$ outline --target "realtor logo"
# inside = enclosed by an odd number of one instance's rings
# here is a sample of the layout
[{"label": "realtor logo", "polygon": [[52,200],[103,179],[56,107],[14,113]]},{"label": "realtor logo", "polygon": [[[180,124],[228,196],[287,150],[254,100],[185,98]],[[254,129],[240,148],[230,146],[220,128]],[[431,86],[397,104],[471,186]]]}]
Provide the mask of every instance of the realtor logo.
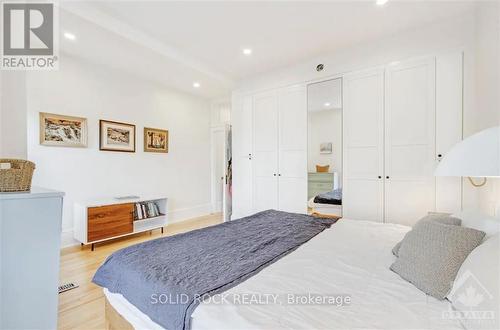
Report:
[{"label": "realtor logo", "polygon": [[487,289],[477,278],[471,271],[467,270],[461,277],[457,279],[453,289],[450,293],[450,297],[453,297],[456,302],[461,304],[463,308],[474,309],[479,307],[488,300],[494,299],[492,295]]},{"label": "realtor logo", "polygon": [[8,70],[35,70],[40,69],[44,70],[56,69],[57,59],[56,49],[57,43],[55,39],[56,33],[56,19],[54,3],[2,3],[2,24],[3,28],[2,39],[2,55],[1,68]]}]

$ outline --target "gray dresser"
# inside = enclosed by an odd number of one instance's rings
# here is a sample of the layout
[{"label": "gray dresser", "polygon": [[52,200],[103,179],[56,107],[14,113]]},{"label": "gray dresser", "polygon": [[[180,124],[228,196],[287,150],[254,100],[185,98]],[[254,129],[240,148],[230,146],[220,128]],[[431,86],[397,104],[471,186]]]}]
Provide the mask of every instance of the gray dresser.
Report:
[{"label": "gray dresser", "polygon": [[310,199],[321,193],[327,192],[333,190],[334,180],[334,173],[326,173],[308,172],[308,199]]},{"label": "gray dresser", "polygon": [[32,187],[31,192],[5,193],[0,194],[0,329],[57,329],[59,271],[61,228],[63,197],[64,193],[36,187]]}]

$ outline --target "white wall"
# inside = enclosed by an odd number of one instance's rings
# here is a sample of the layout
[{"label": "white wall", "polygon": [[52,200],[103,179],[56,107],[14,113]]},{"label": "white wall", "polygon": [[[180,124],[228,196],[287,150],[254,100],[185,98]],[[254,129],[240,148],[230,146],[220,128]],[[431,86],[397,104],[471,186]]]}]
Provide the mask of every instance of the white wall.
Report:
[{"label": "white wall", "polygon": [[231,100],[228,96],[228,98],[221,98],[210,101],[210,123],[211,127],[217,127],[225,125],[230,123]]},{"label": "white wall", "polygon": [[0,158],[15,158],[26,159],[27,155],[26,122],[26,76],[24,72],[20,71],[2,71],[0,75]]},{"label": "white wall", "polygon": [[[369,68],[379,65],[384,65],[391,62],[420,56],[424,56],[441,51],[447,51],[451,49],[464,49],[473,53],[475,30],[475,15],[467,15],[417,27],[385,38],[363,43],[345,50],[327,54],[308,60],[293,66],[280,69],[239,82],[236,91],[241,92],[258,90],[289,85],[299,82],[313,81],[341,74],[347,72]],[[321,72],[317,72],[315,68],[318,63],[324,64],[325,69]]]},{"label": "white wall", "polygon": [[[308,112],[308,172],[316,172],[316,165],[330,165],[329,172],[339,172],[339,178],[341,177],[342,163],[342,110],[325,110],[321,111],[312,111]],[[333,146],[333,152],[330,154],[320,154],[320,144],[324,142],[332,142]]]},{"label": "white wall", "polygon": [[[498,111],[498,94],[499,87],[497,78],[492,78],[498,75],[498,2],[478,2],[476,11],[463,16],[437,22],[398,33],[383,39],[373,40],[345,50],[320,56],[289,67],[251,78],[239,83],[236,92],[243,93],[262,90],[304,82],[317,81],[352,71],[365,69],[402,60],[456,50],[464,51],[464,137],[468,136],[487,126],[492,126],[499,123]],[[468,209],[479,209],[492,215],[493,204],[497,205],[500,198],[500,182],[493,180],[485,189],[477,190],[464,179],[463,208]],[[482,106],[482,111],[477,111],[480,98],[489,105]],[[318,63],[324,64],[325,69],[318,73],[315,69]],[[495,93],[497,98],[493,101]]]},{"label": "white wall", "polygon": [[[110,196],[152,194],[168,196],[172,221],[210,213],[210,114],[209,103],[203,99],[179,93],[125,74],[79,60],[65,55],[61,60],[59,72],[31,72],[27,74],[28,112],[28,158],[37,164],[33,184],[61,190],[66,193],[63,214],[63,245],[71,242],[73,222],[72,210],[74,201]],[[88,117],[88,148],[69,148],[40,146],[38,112],[50,112],[60,114]],[[136,153],[99,151],[99,118],[136,124]],[[169,154],[143,153],[143,130],[144,126],[169,130]]]}]

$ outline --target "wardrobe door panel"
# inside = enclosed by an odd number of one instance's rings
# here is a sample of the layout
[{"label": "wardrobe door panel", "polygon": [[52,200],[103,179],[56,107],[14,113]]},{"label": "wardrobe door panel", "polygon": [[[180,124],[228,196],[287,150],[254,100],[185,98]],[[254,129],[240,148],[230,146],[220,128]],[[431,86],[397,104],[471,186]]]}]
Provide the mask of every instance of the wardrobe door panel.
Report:
[{"label": "wardrobe door panel", "polygon": [[303,213],[307,213],[307,99],[305,86],[294,86],[280,90],[279,95],[279,158],[279,209],[285,211]]},{"label": "wardrobe door panel", "polygon": [[232,127],[233,163],[232,165],[233,177],[232,219],[237,219],[252,214],[253,206],[252,195],[252,136],[253,132],[252,125],[253,120],[252,109],[252,96],[234,95],[232,101],[231,117]]},{"label": "wardrobe door panel", "polygon": [[253,209],[254,213],[270,209],[278,209],[278,198],[277,189],[278,181],[277,177],[256,177],[254,181],[254,187],[253,191],[254,195],[254,207]]},{"label": "wardrobe door panel", "polygon": [[253,147],[255,152],[276,152],[278,147],[278,107],[277,92],[270,92],[268,93],[258,94],[254,96],[253,101],[254,110],[253,114],[254,130],[253,139],[254,143]]},{"label": "wardrobe door panel", "polygon": [[305,170],[307,174],[307,164],[304,164],[304,150],[289,150],[280,152],[280,170],[279,172],[280,178],[296,178],[300,179],[305,177],[304,172]]},{"label": "wardrobe door panel", "polygon": [[278,101],[276,92],[269,92],[255,95],[253,99],[253,154],[252,158],[253,166],[253,208],[254,212],[270,209],[278,209]]},{"label": "wardrobe door panel", "polygon": [[295,178],[287,178],[279,177],[279,209],[283,211],[290,212],[307,214],[307,180],[299,180]]},{"label": "wardrobe door panel", "polygon": [[284,89],[279,92],[279,145],[280,151],[293,150],[305,150],[307,147],[307,99],[305,86],[295,86]]},{"label": "wardrobe door panel", "polygon": [[[463,52],[451,52],[438,55],[436,60],[436,160],[440,161],[453,146],[462,140],[462,111],[463,107],[462,103],[463,97]],[[436,211],[453,213],[461,210],[462,206],[462,179],[458,177],[436,177]]]},{"label": "wardrobe door panel", "polygon": [[343,198],[342,202],[343,210],[343,217],[348,219],[359,220],[365,220],[379,222],[383,222],[383,186],[378,180],[348,179],[344,185],[343,190]]},{"label": "wardrobe door panel", "polygon": [[411,225],[428,212],[435,210],[435,178],[433,174],[436,165],[435,158],[435,58],[413,61],[387,67],[386,72],[385,141],[385,221],[395,223]]},{"label": "wardrobe door panel", "polygon": [[343,158],[344,162],[343,207],[343,215],[347,218],[360,220],[383,221],[383,168],[384,164],[383,151],[384,86],[384,73],[383,68],[346,75],[343,80],[344,86],[344,109],[343,113],[344,123],[344,137]]}]

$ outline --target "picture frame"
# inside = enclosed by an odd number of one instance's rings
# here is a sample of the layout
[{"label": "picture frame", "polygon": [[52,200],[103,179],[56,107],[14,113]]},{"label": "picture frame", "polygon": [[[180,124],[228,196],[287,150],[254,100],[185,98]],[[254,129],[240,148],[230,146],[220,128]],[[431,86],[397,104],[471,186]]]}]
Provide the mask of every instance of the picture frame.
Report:
[{"label": "picture frame", "polygon": [[99,120],[99,147],[101,151],[131,152],[135,152],[136,136],[136,126],[132,124],[106,120]]},{"label": "picture frame", "polygon": [[70,116],[43,112],[39,112],[39,137],[40,145],[51,146],[72,147],[87,148],[87,136],[88,132],[87,123],[87,118]]},{"label": "picture frame", "polygon": [[144,152],[164,153],[168,153],[169,132],[166,130],[152,128],[144,127]]},{"label": "picture frame", "polygon": [[333,150],[333,146],[332,142],[325,142],[320,144],[320,154],[332,154]]}]

